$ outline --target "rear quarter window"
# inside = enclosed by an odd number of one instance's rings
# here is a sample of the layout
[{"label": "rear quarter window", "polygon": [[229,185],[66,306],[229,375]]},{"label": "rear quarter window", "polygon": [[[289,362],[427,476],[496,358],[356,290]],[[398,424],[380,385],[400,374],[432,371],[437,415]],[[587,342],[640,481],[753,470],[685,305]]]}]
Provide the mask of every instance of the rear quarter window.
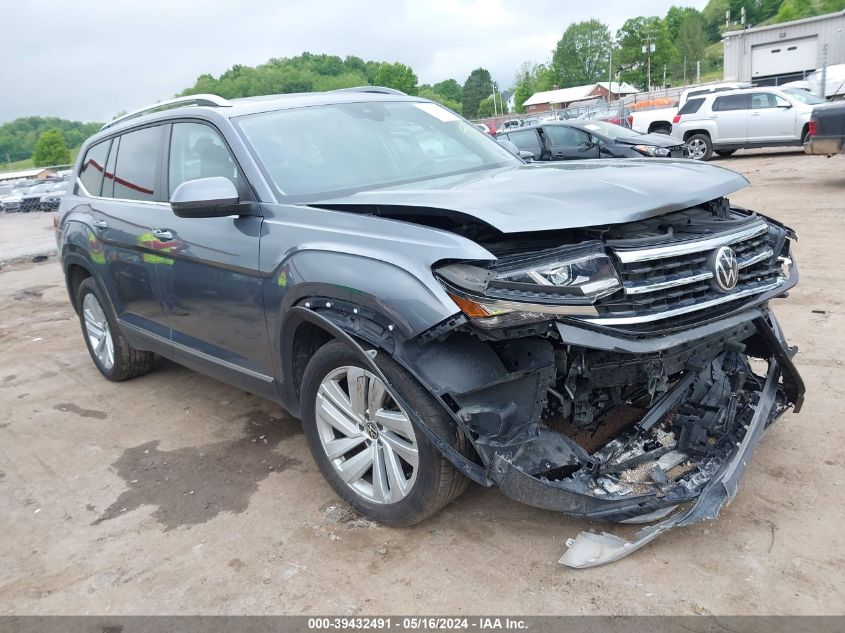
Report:
[{"label": "rear quarter window", "polygon": [[678,114],[682,115],[686,114],[690,114],[698,112],[701,106],[704,102],[704,98],[699,98],[697,99],[691,99],[686,102],[683,107],[679,110]]},{"label": "rear quarter window", "polygon": [[104,176],[105,166],[111,140],[107,140],[90,147],[86,154],[79,173],[79,179],[88,194],[95,196],[100,196]]}]

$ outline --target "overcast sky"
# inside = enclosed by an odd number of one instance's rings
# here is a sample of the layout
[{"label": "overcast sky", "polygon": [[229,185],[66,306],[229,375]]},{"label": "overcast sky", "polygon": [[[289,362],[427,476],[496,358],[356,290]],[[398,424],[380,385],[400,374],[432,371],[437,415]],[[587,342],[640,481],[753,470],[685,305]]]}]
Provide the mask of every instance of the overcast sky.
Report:
[{"label": "overcast sky", "polygon": [[637,15],[664,15],[672,3],[703,8],[707,0],[601,0],[594,2],[563,0],[372,0],[366,3],[349,0],[276,1],[270,0],[71,0],[10,0],[0,10],[0,123],[25,115],[48,115],[84,121],[106,121],[122,110],[131,110],[169,97],[193,83],[200,73],[218,75],[234,64],[257,65],[272,57],[294,56],[302,52],[356,55],[366,60],[399,61],[412,67],[423,84],[453,77],[462,84],[471,70],[479,66],[489,69],[502,89],[509,87],[522,61],[546,62],[558,38],[570,23],[595,17],[608,24],[613,34],[627,18]]}]

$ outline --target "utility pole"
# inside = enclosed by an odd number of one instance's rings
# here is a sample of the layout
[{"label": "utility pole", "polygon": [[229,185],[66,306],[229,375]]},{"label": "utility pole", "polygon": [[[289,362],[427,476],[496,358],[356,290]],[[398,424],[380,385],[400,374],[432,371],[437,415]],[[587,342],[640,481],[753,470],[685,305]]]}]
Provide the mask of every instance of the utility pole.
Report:
[{"label": "utility pole", "polygon": [[647,73],[647,90],[651,92],[651,56],[653,52],[655,52],[656,48],[655,44],[651,43],[651,35],[650,33],[645,36],[646,38],[646,44],[642,46],[642,52],[647,55],[647,62],[648,66]]},{"label": "utility pole", "polygon": [[700,84],[701,82],[700,78],[701,74],[701,64],[700,60],[696,62],[696,84]]},{"label": "utility pole", "polygon": [[686,86],[687,84],[687,58],[685,55],[683,65],[683,85]]},{"label": "utility pole", "polygon": [[818,96],[822,99],[826,98],[827,67],[827,60],[828,44],[824,43],[822,51],[822,59],[821,74],[819,90]]}]

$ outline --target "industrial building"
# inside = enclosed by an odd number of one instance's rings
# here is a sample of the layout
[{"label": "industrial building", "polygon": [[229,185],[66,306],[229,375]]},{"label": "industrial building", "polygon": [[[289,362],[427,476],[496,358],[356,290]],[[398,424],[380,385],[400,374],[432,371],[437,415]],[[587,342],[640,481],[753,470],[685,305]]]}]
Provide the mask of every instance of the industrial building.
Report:
[{"label": "industrial building", "polygon": [[803,79],[807,73],[823,66],[845,63],[845,10],[838,12],[783,23],[723,33],[724,51],[724,80],[729,81],[753,82],[759,85],[777,85],[790,81]]}]

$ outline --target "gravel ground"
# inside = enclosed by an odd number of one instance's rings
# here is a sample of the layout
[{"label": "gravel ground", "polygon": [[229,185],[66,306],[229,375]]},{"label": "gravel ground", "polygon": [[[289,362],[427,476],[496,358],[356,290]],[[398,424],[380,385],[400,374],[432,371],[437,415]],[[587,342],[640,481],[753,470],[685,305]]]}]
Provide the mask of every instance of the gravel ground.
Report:
[{"label": "gravel ground", "polygon": [[[807,401],[800,415],[788,414],[766,434],[734,502],[714,522],[675,530],[634,555],[608,567],[577,571],[557,564],[566,540],[590,524],[514,503],[493,490],[473,487],[438,515],[410,529],[385,529],[360,518],[339,503],[311,460],[298,424],[270,403],[163,360],[149,376],[118,385],[100,378],[88,356],[54,256],[39,265],[28,261],[3,265],[0,279],[0,614],[402,614],[444,612],[455,614],[845,614],[845,480],[843,476],[845,357],[842,250],[845,243],[845,156],[828,159],[787,152],[743,152],[713,163],[746,173],[753,185],[732,197],[736,203],[764,212],[795,227],[801,238],[797,254],[804,278],[789,298],[774,305],[790,341],[802,349],[797,361],[807,383]],[[49,214],[0,217],[0,259],[27,243],[26,258],[48,249]],[[610,527],[617,534],[630,534],[628,528]]]}]

